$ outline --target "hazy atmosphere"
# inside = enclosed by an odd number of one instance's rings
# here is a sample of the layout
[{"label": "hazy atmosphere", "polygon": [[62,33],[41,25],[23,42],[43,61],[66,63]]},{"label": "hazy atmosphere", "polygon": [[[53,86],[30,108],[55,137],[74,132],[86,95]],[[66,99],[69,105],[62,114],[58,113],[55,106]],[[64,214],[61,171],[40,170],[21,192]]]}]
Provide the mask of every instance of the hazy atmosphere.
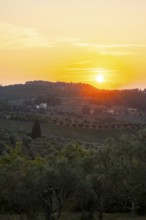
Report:
[{"label": "hazy atmosphere", "polygon": [[0,220],[146,220],[146,0],[0,0]]},{"label": "hazy atmosphere", "polygon": [[71,0],[24,0],[26,1],[15,0],[11,1],[7,0],[0,0],[0,83],[3,85],[18,83],[23,83],[30,80],[39,80],[77,82],[82,82],[89,83],[97,87],[110,89],[133,88],[144,88],[146,77],[146,29],[146,0],[122,0]]}]

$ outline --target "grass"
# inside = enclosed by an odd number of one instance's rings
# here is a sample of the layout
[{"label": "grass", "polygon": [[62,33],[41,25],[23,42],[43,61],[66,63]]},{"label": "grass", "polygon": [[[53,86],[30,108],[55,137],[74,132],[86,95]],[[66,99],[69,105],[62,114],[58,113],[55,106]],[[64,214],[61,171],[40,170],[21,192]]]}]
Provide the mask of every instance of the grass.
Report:
[{"label": "grass", "polygon": [[[128,132],[126,130],[108,129],[102,129],[98,130],[85,128],[76,128],[61,126],[57,125],[53,123],[41,123],[41,125],[42,135],[46,136],[48,135],[59,136],[64,138],[68,138],[72,139],[86,142],[99,143],[103,142],[104,139],[112,137],[116,138],[123,134]],[[31,132],[32,126],[33,126],[33,122],[24,121],[12,120],[4,120],[0,119],[0,127],[9,129],[15,131],[22,131],[26,133]]]}]

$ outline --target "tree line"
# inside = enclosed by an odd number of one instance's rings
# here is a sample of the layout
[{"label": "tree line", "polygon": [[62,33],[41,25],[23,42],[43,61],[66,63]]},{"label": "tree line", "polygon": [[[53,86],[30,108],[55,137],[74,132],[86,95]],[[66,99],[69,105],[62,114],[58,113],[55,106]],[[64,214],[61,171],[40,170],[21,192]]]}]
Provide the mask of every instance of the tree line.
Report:
[{"label": "tree line", "polygon": [[33,82],[29,82],[23,85],[19,85],[4,86],[0,88],[0,103],[1,101],[0,111],[8,111],[11,107],[11,102],[14,101],[18,104],[20,99],[23,100],[22,108],[26,108],[26,112],[29,105],[38,103],[45,102],[49,105],[53,105],[52,106],[61,104],[61,97],[68,97],[73,98],[71,97],[89,98],[90,102],[100,105],[111,106],[116,105],[136,108],[142,111],[146,111],[146,89],[142,90],[138,89],[134,89],[112,90],[104,90],[98,89],[90,85],[81,83],[71,83],[57,82],[55,83],[39,81],[35,81]]}]

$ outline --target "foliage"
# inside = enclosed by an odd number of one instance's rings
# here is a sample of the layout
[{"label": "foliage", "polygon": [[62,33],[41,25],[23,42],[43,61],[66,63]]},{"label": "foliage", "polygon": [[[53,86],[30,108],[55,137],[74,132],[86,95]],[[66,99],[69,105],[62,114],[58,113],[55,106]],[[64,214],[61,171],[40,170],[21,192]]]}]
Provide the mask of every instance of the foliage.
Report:
[{"label": "foliage", "polygon": [[[52,83],[54,82],[37,81],[27,82],[24,84],[13,85],[7,86],[2,86],[0,89],[0,101],[5,104],[1,108],[0,106],[0,111],[6,111],[12,108],[7,101],[11,103],[13,100],[16,104],[19,103],[19,110],[27,112],[29,104],[31,107],[34,100],[34,104],[36,103],[40,103],[45,101],[47,104],[52,106],[60,104],[60,97],[86,97],[91,98],[91,103],[96,103],[97,105],[112,106],[114,105],[119,106],[124,106],[132,108],[136,108],[142,111],[146,111],[146,103],[145,99],[146,95],[145,90],[134,89],[118,90],[100,90],[90,85],[81,83],[70,83],[60,82]],[[18,100],[24,100],[21,104]],[[17,104],[14,109],[17,110]],[[54,97],[54,99],[51,98]]]},{"label": "foliage", "polygon": [[[104,146],[95,150],[82,148],[80,145],[71,145],[58,148],[54,144],[54,152],[43,154],[30,156],[30,151],[25,149],[30,148],[33,140],[27,140],[23,143],[17,142],[10,146],[5,145],[0,157],[0,209],[2,213],[9,212],[22,213],[26,215],[28,219],[37,219],[36,215],[43,213],[45,220],[56,220],[61,219],[62,214],[68,211],[78,210],[81,214],[81,218],[85,220],[97,219],[97,211],[98,213],[98,219],[101,220],[105,217],[104,212],[122,211],[131,213],[131,219],[134,219],[137,212],[143,212],[146,208],[145,198],[146,194],[146,176],[145,172],[146,168],[146,160],[145,133],[143,130],[134,135],[122,136],[118,142],[113,139],[108,139],[104,142]],[[27,145],[24,150],[24,143]],[[41,149],[41,144],[39,148]]]}]

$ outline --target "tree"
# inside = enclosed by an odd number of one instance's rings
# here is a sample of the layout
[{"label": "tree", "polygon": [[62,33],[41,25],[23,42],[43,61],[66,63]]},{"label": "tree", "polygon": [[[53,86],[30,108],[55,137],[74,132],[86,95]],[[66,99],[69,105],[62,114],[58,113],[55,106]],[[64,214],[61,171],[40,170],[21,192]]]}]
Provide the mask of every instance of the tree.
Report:
[{"label": "tree", "polygon": [[111,206],[114,195],[114,180],[115,178],[113,166],[113,162],[112,153],[114,144],[114,140],[110,139],[109,139],[105,141],[104,146],[104,147],[99,149],[96,156],[96,160],[92,175],[90,176],[90,180],[94,191],[96,196],[98,213],[99,213],[99,220],[103,220],[103,213],[104,211],[109,209]]},{"label": "tree", "polygon": [[119,199],[122,205],[126,211],[130,209],[131,215],[131,220],[135,219],[136,210],[140,209],[140,205],[145,197],[146,193],[145,187],[146,183],[146,176],[145,171],[146,167],[145,154],[146,156],[145,147],[141,141],[141,139],[139,140],[136,135],[131,135],[129,136],[123,136],[115,149],[114,156],[114,163],[118,168],[119,172],[116,176],[117,179],[119,179],[119,183],[116,188],[117,195],[119,195]]},{"label": "tree", "polygon": [[37,119],[34,123],[34,124],[32,128],[32,138],[34,139],[42,137],[41,136],[41,131],[40,124],[38,120]]}]

